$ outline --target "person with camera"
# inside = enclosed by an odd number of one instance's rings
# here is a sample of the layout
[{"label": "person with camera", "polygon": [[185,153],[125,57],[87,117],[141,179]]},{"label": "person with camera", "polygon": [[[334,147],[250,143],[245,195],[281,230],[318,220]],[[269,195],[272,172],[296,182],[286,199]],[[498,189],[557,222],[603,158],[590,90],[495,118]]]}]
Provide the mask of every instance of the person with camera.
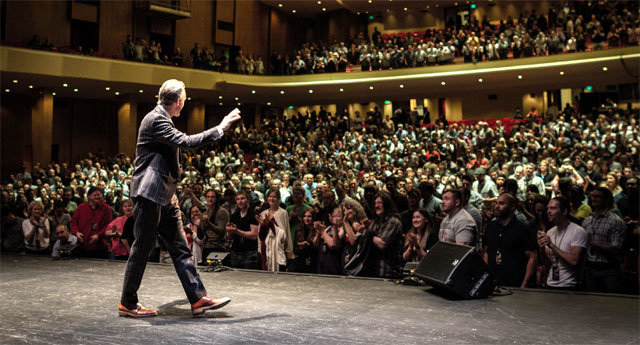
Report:
[{"label": "person with camera", "polygon": [[71,234],[68,227],[64,224],[60,224],[55,229],[58,239],[53,246],[51,256],[54,260],[65,259],[71,258],[74,254],[74,250],[78,247],[78,241],[77,237]]}]

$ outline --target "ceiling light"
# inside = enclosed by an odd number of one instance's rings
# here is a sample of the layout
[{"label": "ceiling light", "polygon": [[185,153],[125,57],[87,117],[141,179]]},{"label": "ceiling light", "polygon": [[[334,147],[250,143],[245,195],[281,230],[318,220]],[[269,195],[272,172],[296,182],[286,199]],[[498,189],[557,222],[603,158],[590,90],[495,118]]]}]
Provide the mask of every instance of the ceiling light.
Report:
[{"label": "ceiling light", "polygon": [[566,73],[564,71],[560,71],[560,75],[564,75]]},{"label": "ceiling light", "polygon": [[285,92],[286,91],[282,90],[281,89],[280,94],[285,94]]},{"label": "ceiling light", "polygon": [[372,3],[372,0],[368,0],[368,3]]},{"label": "ceiling light", "polygon": [[277,5],[279,6],[277,7],[283,7],[283,4],[281,3]]},{"label": "ceiling light", "polygon": [[317,5],[318,3],[319,5],[323,2],[321,1],[317,1]]},{"label": "ceiling light", "polygon": [[239,102],[236,104],[239,106],[242,104]]},{"label": "ceiling light", "polygon": [[72,91],[76,92],[80,91],[76,88]]},{"label": "ceiling light", "polygon": [[143,93],[144,92],[141,88],[139,91],[139,93]]},{"label": "ceiling light", "polygon": [[441,85],[445,86],[443,85],[446,85],[446,83],[447,82],[443,81],[442,80]]},{"label": "ceiling light", "polygon": [[438,5],[440,4],[436,3],[436,8],[440,6]]},{"label": "ceiling light", "polygon": [[266,105],[269,106],[271,105],[271,102],[267,102]]},{"label": "ceiling light", "polygon": [[402,84],[399,85],[400,88],[404,88],[404,85]]},{"label": "ceiling light", "polygon": [[220,102],[219,105],[222,106],[223,104],[223,102]]},{"label": "ceiling light", "polygon": [[374,89],[374,86],[369,86],[369,89],[372,90]]},{"label": "ceiling light", "polygon": [[326,11],[326,8],[322,8],[322,11]]},{"label": "ceiling light", "polygon": [[522,75],[518,75],[517,78],[521,80],[523,77]]},{"label": "ceiling light", "polygon": [[[56,92],[53,92],[52,95],[55,96],[56,96]],[[9,91],[7,90],[6,90],[7,92]]]},{"label": "ceiling light", "polygon": [[345,90],[342,88],[340,88],[339,91],[342,92]]},{"label": "ceiling light", "polygon": [[233,98],[237,101],[240,99],[237,97]]},{"label": "ceiling light", "polygon": [[18,80],[13,80],[13,83],[16,84],[18,83]]},{"label": "ceiling light", "polygon": [[223,96],[221,95],[217,98],[222,99],[223,99]]},{"label": "ceiling light", "polygon": [[68,87],[68,84],[67,83],[63,83],[63,87]]},{"label": "ceiling light", "polygon": [[190,101],[191,99],[191,97],[188,97],[187,100]]},{"label": "ceiling light", "polygon": [[458,6],[458,3],[456,2],[455,1],[454,6]]},{"label": "ceiling light", "polygon": [[110,87],[106,87],[105,90],[108,91],[110,90]]},{"label": "ceiling light", "polygon": [[251,93],[254,94],[257,92],[254,90],[252,90]]},{"label": "ceiling light", "polygon": [[607,71],[608,69],[605,65],[602,69],[603,71]]},{"label": "ceiling light", "polygon": [[120,94],[117,90],[115,93],[116,96],[120,95]]},{"label": "ceiling light", "polygon": [[10,91],[10,89],[5,89],[5,92],[9,93]]},{"label": "ceiling light", "polygon": [[483,82],[483,78],[480,78],[479,77],[478,82],[482,83]]},{"label": "ceiling light", "polygon": [[309,89],[308,91],[311,95],[314,91],[312,89]]},{"label": "ceiling light", "polygon": [[427,7],[428,10],[430,7],[430,5],[425,6]]},{"label": "ceiling light", "polygon": [[29,85],[28,87],[29,89],[33,89],[33,85]]},{"label": "ceiling light", "polygon": [[294,9],[293,8],[292,13],[296,13],[296,10]]},{"label": "ceiling light", "polygon": [[405,11],[407,11],[409,9],[405,7],[404,10]]}]

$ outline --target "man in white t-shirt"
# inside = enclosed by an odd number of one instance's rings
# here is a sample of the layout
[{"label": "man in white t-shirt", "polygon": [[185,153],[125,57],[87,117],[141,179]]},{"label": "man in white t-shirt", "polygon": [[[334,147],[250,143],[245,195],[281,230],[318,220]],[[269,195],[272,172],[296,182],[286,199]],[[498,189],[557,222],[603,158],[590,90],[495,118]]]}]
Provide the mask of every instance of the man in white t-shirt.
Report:
[{"label": "man in white t-shirt", "polygon": [[547,208],[547,214],[550,221],[556,225],[546,233],[538,231],[538,243],[540,247],[545,249],[546,255],[551,262],[551,267],[548,273],[547,286],[553,288],[572,290],[576,289],[580,283],[583,264],[583,255],[587,246],[587,235],[585,230],[576,224],[569,221],[570,207],[570,203],[568,199],[564,197],[555,197],[549,202]]}]

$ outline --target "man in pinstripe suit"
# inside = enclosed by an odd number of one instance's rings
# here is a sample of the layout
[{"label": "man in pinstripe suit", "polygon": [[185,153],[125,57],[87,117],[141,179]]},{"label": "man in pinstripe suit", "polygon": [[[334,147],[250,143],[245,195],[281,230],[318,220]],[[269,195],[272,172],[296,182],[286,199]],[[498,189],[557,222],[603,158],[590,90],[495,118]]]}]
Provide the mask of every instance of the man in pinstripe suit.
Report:
[{"label": "man in pinstripe suit", "polygon": [[137,141],[135,167],[131,181],[131,196],[134,200],[134,232],[135,238],[127,264],[119,310],[119,316],[142,317],[157,316],[157,311],[143,308],[138,302],[137,292],[143,276],[149,254],[153,247],[158,234],[162,237],[171,256],[175,269],[190,302],[193,315],[202,314],[205,310],[220,308],[230,302],[229,298],[214,300],[208,296],[196,269],[183,231],[179,205],[175,194],[176,184],[180,177],[179,148],[192,149],[203,146],[222,137],[235,121],[241,119],[237,108],[227,115],[218,126],[194,135],[186,135],[175,128],[171,118],[179,116],[186,100],[185,85],[180,81],[172,79],[164,82],[160,89],[158,97],[158,105],[144,117],[140,127]]}]

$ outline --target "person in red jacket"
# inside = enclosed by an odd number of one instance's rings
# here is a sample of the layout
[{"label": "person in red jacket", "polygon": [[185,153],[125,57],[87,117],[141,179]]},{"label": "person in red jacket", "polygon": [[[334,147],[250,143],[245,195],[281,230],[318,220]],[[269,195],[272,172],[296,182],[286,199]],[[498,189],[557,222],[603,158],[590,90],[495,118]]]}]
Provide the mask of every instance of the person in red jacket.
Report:
[{"label": "person in red jacket", "polygon": [[78,239],[81,244],[80,247],[79,256],[83,257],[100,258],[107,258],[108,254],[107,248],[103,240],[104,234],[107,229],[107,225],[112,221],[112,213],[110,207],[103,202],[103,193],[101,189],[97,187],[90,187],[88,194],[88,202],[80,204],[74,213],[70,225],[72,232]]}]

